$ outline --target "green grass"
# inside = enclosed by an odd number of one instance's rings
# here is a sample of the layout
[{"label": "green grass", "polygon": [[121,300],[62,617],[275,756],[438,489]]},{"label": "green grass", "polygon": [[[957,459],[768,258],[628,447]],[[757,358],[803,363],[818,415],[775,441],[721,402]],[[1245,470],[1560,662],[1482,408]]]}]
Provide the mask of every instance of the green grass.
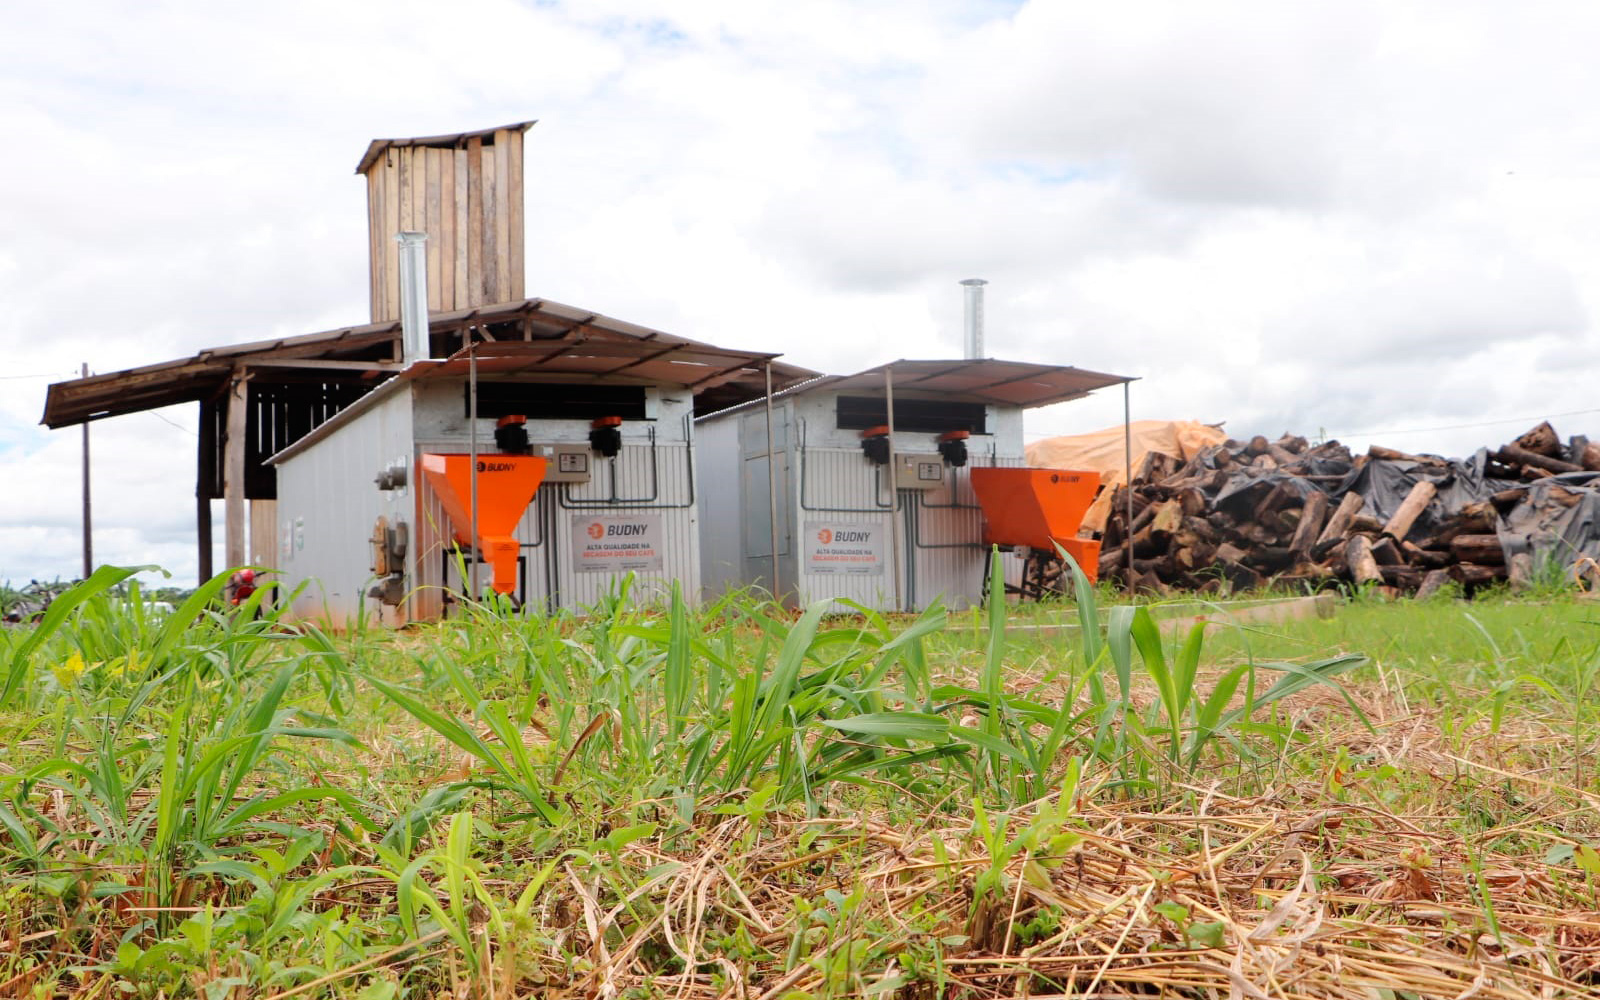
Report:
[{"label": "green grass", "polygon": [[[39,627],[0,632],[0,967],[0,996],[503,996],[543,994],[976,997],[1019,994],[1230,990],[1237,976],[1270,993],[1274,974],[1257,937],[1326,925],[1358,974],[1306,958],[1300,976],[1333,996],[1460,994],[1482,974],[1487,996],[1552,973],[1529,958],[1573,940],[1561,915],[1600,909],[1593,691],[1600,668],[1600,606],[1556,593],[1471,603],[1347,601],[1333,618],[1246,628],[1163,628],[1183,608],[1129,604],[1081,584],[1082,602],[1014,609],[999,599],[960,615],[827,617],[821,604],[796,615],[744,594],[696,609],[677,595],[660,607],[636,606],[626,584],[586,615],[522,619],[485,605],[442,625],[335,635],[217,606],[221,576],[163,620],[112,593],[132,571],[107,568],[56,604]],[[1590,973],[1558,956],[1555,995],[1582,995]]]}]

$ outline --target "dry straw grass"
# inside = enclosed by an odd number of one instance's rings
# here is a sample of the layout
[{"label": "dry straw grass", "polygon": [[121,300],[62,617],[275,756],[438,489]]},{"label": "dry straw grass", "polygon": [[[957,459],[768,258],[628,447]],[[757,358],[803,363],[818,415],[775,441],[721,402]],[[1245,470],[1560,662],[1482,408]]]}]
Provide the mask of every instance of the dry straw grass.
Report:
[{"label": "dry straw grass", "polygon": [[[654,916],[633,924],[629,900],[602,902],[600,889],[571,866],[541,912],[546,926],[560,928],[536,978],[539,996],[660,996],[776,999],[790,996],[997,997],[1434,998],[1528,1000],[1600,995],[1600,896],[1573,863],[1546,864],[1544,850],[1594,831],[1595,800],[1559,782],[1557,766],[1515,773],[1450,752],[1425,717],[1407,715],[1344,734],[1358,752],[1405,767],[1404,814],[1373,805],[1353,774],[1309,791],[1304,780],[1243,799],[1214,787],[1179,786],[1180,803],[1159,811],[1084,786],[1075,809],[1081,841],[1060,857],[1021,854],[1005,864],[1004,894],[975,900],[974,879],[993,863],[965,810],[898,824],[867,816],[807,820],[769,816],[753,831],[744,817],[726,817],[701,828],[692,849],[643,840],[627,848],[629,867],[661,873],[638,891]],[[1464,838],[1453,803],[1493,785],[1516,791],[1520,805],[1506,821]],[[1493,757],[1545,755],[1551,735],[1532,728],[1492,743]],[[823,904],[831,897],[861,896],[845,921],[821,928],[798,915],[806,904]],[[750,935],[762,957],[737,957],[718,945],[737,924]],[[682,974],[662,976],[661,951],[678,957]],[[849,957],[862,941],[874,964],[853,968]],[[586,958],[576,966],[559,952]]]}]

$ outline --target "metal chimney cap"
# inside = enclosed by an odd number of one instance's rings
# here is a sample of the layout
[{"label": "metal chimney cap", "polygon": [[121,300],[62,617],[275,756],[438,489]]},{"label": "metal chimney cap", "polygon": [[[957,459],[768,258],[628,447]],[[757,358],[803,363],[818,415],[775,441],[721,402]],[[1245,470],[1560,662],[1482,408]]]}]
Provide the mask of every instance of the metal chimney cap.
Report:
[{"label": "metal chimney cap", "polygon": [[400,231],[395,234],[394,238],[395,242],[402,244],[411,244],[422,243],[426,241],[428,237],[427,232],[409,231]]},{"label": "metal chimney cap", "polygon": [[965,286],[982,286],[988,283],[986,279],[976,278],[962,279],[959,283]]}]

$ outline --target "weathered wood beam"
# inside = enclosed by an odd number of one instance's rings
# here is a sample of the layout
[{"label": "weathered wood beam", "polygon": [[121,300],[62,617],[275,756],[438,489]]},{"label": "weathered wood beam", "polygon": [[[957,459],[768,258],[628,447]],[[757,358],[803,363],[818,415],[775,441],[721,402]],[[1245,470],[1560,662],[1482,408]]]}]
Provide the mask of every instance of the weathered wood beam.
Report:
[{"label": "weathered wood beam", "polygon": [[249,393],[247,372],[240,368],[230,379],[226,404],[226,427],[224,447],[225,561],[230,569],[247,563],[246,456],[246,441]]},{"label": "weathered wood beam", "polygon": [[407,367],[403,363],[389,362],[372,362],[302,359],[298,360],[285,358],[269,358],[267,359],[251,359],[244,363],[247,368],[306,369],[361,373],[373,372],[394,373],[402,371]]}]

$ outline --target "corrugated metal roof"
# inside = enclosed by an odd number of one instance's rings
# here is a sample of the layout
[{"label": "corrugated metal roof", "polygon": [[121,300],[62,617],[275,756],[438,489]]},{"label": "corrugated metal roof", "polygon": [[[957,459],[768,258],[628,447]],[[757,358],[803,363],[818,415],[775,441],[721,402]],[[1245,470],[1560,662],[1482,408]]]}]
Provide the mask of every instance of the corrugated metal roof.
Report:
[{"label": "corrugated metal roof", "polygon": [[[41,422],[53,428],[215,396],[238,368],[271,368],[271,381],[375,381],[397,371],[401,323],[392,321],[292,337],[208,348],[189,358],[51,384]],[[680,353],[678,364],[694,364],[685,348],[706,352],[708,365],[721,358],[771,359],[775,354],[726,350],[546,299],[530,299],[430,315],[430,332],[494,337],[485,344],[541,344],[557,357],[571,355],[570,344],[611,342],[654,344],[657,354],[670,348]],[[726,378],[700,383],[678,378],[662,380],[699,385],[696,408],[704,413],[764,395],[765,375],[759,366],[735,371]],[[815,371],[773,362],[774,389],[816,377]],[[691,368],[681,368],[679,375],[696,374]],[[552,342],[568,345],[554,351]]]},{"label": "corrugated metal roof", "polygon": [[936,393],[952,399],[1029,408],[1082,398],[1094,390],[1133,381],[1134,377],[1109,374],[1070,367],[990,359],[940,360],[910,360],[902,359],[835,380],[829,387],[838,391],[883,389],[885,371],[891,373],[894,390]]},{"label": "corrugated metal roof", "polygon": [[[902,359],[846,376],[823,376],[795,384],[775,393],[775,398],[822,390],[875,394],[884,392],[886,369],[891,373],[895,392],[931,393],[957,401],[1014,406],[1029,408],[1078,399],[1096,390],[1137,380],[1135,376],[1120,376],[1066,366],[1043,365],[994,359],[908,360]],[[760,404],[759,397],[728,407],[729,413]]]},{"label": "corrugated metal roof", "polygon": [[[586,338],[552,341],[489,342],[475,345],[475,350],[461,349],[448,359],[418,362],[406,370],[402,379],[424,379],[467,376],[475,353],[478,376],[509,377],[533,375],[561,375],[611,379],[625,378],[653,384],[677,384],[697,393],[741,378],[764,377],[763,368],[776,354],[731,350],[664,336],[653,339],[628,341]],[[786,374],[786,383],[815,374],[796,369]]]},{"label": "corrugated metal roof", "polygon": [[356,174],[364,174],[387,148],[420,146],[438,148],[465,148],[469,140],[475,138],[492,138],[495,133],[504,130],[525,131],[533,126],[537,120],[527,120],[497,127],[451,134],[421,137],[373,140],[359,162],[356,170]]}]

